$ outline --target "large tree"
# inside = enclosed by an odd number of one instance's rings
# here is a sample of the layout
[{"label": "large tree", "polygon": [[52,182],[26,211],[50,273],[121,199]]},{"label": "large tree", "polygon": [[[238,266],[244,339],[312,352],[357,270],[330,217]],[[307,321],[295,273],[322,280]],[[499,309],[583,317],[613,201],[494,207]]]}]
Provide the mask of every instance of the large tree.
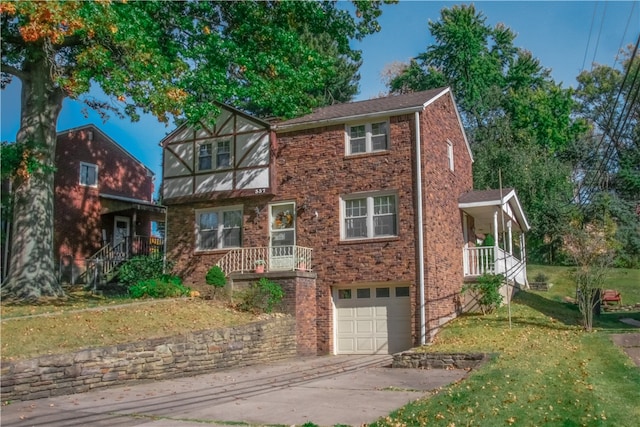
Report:
[{"label": "large tree", "polygon": [[390,89],[395,92],[423,90],[445,85],[450,86],[457,100],[474,155],[474,187],[479,188],[497,188],[501,170],[503,185],[517,188],[533,227],[529,240],[529,254],[539,259],[553,260],[560,243],[559,227],[568,224],[568,216],[572,195],[570,181],[571,168],[565,162],[563,153],[587,129],[582,122],[571,118],[575,108],[570,91],[563,89],[551,79],[549,73],[531,53],[514,45],[516,35],[502,23],[492,27],[487,25],[485,16],[472,5],[457,5],[442,10],[440,20],[429,22],[429,29],[435,42],[410,62],[401,74],[391,80]]},{"label": "large tree", "polygon": [[[349,47],[349,41],[378,30],[379,2],[357,1],[352,15],[334,2],[298,1],[268,1],[218,2],[193,0],[188,2],[154,1],[129,2],[19,1],[0,3],[2,47],[2,87],[14,77],[22,82],[20,127],[15,141],[23,148],[24,161],[19,163],[14,182],[12,254],[8,277],[2,285],[2,295],[26,299],[64,295],[55,275],[53,248],[53,177],[57,119],[65,97],[82,100],[100,112],[127,115],[136,120],[140,113],[152,113],[165,123],[173,116],[192,121],[211,116],[215,109],[214,101],[225,102],[266,115],[289,117],[302,113],[326,101],[325,90],[341,73],[337,67],[358,62],[358,53]],[[88,95],[92,85],[99,86],[108,98],[95,100]],[[308,42],[314,35],[329,44],[319,48]]]}]

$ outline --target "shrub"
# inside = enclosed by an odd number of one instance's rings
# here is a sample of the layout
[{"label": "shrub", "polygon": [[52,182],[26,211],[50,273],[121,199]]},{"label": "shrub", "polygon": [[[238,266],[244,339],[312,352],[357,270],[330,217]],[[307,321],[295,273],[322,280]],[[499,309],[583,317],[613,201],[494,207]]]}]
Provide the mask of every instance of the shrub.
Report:
[{"label": "shrub", "polygon": [[189,296],[191,289],[183,285],[181,279],[175,276],[163,275],[162,277],[145,280],[139,282],[129,287],[129,293],[132,298],[167,298],[185,296]]},{"label": "shrub", "polygon": [[224,273],[219,266],[212,266],[208,271],[205,279],[206,283],[217,288],[221,288],[225,286],[227,281]]},{"label": "shrub", "polygon": [[500,293],[499,290],[503,283],[505,277],[501,274],[484,274],[478,278],[476,283],[470,283],[463,286],[462,293],[471,291],[476,295],[477,301],[483,314],[489,313],[493,311],[502,303],[503,297]]},{"label": "shrub", "polygon": [[139,282],[161,277],[164,273],[163,269],[164,265],[163,259],[156,256],[138,256],[130,259],[121,266],[118,273],[119,280],[129,286],[139,283]]},{"label": "shrub", "polygon": [[542,273],[538,273],[534,278],[534,282],[547,282],[549,278],[546,274]]},{"label": "shrub", "polygon": [[242,311],[247,311],[257,313],[271,313],[276,305],[280,303],[284,297],[284,292],[281,285],[263,277],[257,283],[253,283],[248,289],[240,294],[239,302],[236,307]]}]

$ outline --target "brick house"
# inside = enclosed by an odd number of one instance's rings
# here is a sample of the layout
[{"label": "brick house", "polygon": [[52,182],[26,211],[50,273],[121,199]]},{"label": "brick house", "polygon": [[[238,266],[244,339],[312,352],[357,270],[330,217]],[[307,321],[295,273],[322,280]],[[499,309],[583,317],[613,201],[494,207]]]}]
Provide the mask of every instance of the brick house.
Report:
[{"label": "brick house", "polygon": [[98,261],[104,271],[132,255],[161,250],[163,245],[161,239],[151,238],[152,222],[164,222],[166,208],[153,203],[154,183],[154,173],[116,142],[92,124],[58,132],[55,156],[56,170],[54,180],[54,253],[59,263],[61,280],[67,282],[88,281],[92,278],[85,277],[87,262]]},{"label": "brick house", "polygon": [[[325,107],[303,117],[270,124],[223,105],[215,126],[181,127],[162,140],[164,202],[168,207],[167,230],[167,255],[176,262],[177,273],[193,284],[203,283],[206,272],[212,265],[220,265],[235,283],[250,281],[265,275],[285,286],[290,310],[297,316],[299,351],[303,354],[393,353],[429,341],[443,324],[455,317],[464,308],[460,293],[464,281],[486,272],[501,272],[497,262],[500,253],[511,259],[511,279],[524,284],[525,264],[513,255],[518,250],[523,261],[524,239],[516,245],[506,242],[506,226],[522,235],[529,228],[514,191],[506,195],[472,191],[472,155],[450,90],[446,88]],[[476,245],[480,232],[504,238],[488,248]],[[253,271],[256,260],[265,262],[265,274]],[[506,221],[494,222],[496,212],[503,212]]]}]

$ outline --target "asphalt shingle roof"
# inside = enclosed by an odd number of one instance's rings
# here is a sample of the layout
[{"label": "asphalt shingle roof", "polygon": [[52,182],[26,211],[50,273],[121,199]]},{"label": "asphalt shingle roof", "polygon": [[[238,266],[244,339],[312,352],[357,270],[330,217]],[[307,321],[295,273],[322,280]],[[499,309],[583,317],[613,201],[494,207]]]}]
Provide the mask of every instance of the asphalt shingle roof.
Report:
[{"label": "asphalt shingle roof", "polygon": [[[499,189],[492,189],[490,190],[477,190],[468,192],[463,194],[459,199],[459,203],[475,203],[484,202],[499,201],[501,196]],[[511,192],[515,190],[512,188],[502,188],[502,196],[507,196]]]},{"label": "asphalt shingle roof", "polygon": [[296,125],[334,120],[342,118],[362,116],[375,113],[388,112],[421,107],[435,97],[443,92],[447,88],[438,88],[425,91],[399,95],[392,95],[386,97],[354,102],[334,105],[320,108],[307,115],[281,122],[276,124],[276,128],[284,128]]}]

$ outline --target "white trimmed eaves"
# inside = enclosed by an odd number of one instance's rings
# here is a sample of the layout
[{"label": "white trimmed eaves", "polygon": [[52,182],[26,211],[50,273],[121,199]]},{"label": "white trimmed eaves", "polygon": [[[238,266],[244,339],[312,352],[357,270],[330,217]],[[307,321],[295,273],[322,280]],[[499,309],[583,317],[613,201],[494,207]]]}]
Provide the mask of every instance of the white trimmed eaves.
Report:
[{"label": "white trimmed eaves", "polygon": [[462,120],[455,101],[455,98],[452,92],[450,92],[451,99],[452,99],[457,118],[461,133],[462,133],[468,153],[473,164],[474,160],[473,155],[470,146],[469,141],[468,141],[464,127],[462,123]]}]

